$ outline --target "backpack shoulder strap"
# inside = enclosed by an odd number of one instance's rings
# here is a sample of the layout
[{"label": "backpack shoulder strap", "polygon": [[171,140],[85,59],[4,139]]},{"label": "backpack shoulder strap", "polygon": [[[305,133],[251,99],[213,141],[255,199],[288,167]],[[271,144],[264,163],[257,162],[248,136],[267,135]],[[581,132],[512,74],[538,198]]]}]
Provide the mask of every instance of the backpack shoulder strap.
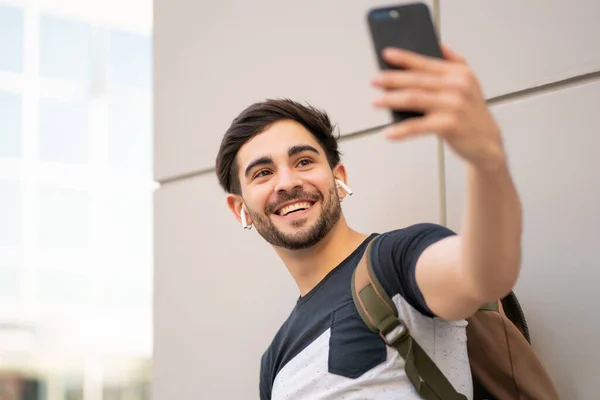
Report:
[{"label": "backpack shoulder strap", "polygon": [[459,394],[427,354],[411,336],[407,328],[398,318],[398,312],[393,302],[386,293],[374,273],[371,263],[371,254],[374,239],[369,242],[365,251],[353,273],[352,282],[352,294],[355,305],[363,321],[370,330],[379,334],[387,345],[394,347],[405,361],[405,373],[421,397],[426,400],[466,400],[465,395]]},{"label": "backpack shoulder strap", "polygon": [[531,340],[527,322],[519,301],[515,293],[511,291],[510,293],[501,300],[502,307],[505,314],[509,319],[521,332],[529,344],[531,344]]}]

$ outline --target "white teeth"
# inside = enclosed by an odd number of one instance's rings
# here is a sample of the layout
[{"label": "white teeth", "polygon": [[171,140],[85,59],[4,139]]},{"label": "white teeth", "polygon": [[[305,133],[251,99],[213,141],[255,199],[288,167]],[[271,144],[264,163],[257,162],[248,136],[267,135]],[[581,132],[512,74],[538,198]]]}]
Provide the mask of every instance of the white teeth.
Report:
[{"label": "white teeth", "polygon": [[279,210],[278,214],[284,216],[293,211],[295,211],[299,209],[306,209],[310,207],[312,203],[306,202],[298,202],[300,203],[296,203],[286,206]]}]

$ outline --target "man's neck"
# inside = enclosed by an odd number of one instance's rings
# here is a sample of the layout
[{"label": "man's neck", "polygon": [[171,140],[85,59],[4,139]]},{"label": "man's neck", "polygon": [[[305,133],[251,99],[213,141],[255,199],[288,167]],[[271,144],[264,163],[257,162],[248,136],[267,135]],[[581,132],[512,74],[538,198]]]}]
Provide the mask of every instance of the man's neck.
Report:
[{"label": "man's neck", "polygon": [[289,250],[276,247],[276,251],[288,269],[293,278],[296,282],[300,291],[301,296],[306,295],[311,290],[330,272],[350,255],[368,236],[355,231],[348,226],[343,216],[327,236],[314,246],[308,249],[298,250]]}]

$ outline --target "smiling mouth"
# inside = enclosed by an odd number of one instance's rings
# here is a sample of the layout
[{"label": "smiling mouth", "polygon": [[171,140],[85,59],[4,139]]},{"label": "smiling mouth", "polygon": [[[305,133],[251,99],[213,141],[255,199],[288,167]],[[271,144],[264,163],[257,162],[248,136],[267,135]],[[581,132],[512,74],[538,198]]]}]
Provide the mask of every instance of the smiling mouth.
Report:
[{"label": "smiling mouth", "polygon": [[276,211],[276,214],[280,216],[285,216],[298,212],[306,210],[311,207],[314,203],[315,202],[306,201],[302,201],[300,202],[294,203],[283,207]]}]

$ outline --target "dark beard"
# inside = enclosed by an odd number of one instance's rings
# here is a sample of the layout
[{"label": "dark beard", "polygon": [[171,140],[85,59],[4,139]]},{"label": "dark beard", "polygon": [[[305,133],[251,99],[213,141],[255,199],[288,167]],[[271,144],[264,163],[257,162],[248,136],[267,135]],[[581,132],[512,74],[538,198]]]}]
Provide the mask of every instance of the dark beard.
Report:
[{"label": "dark beard", "polygon": [[[289,194],[282,195],[277,204],[302,198],[310,198],[316,201],[320,199],[321,215],[318,221],[311,227],[307,227],[291,234],[284,233],[277,229],[272,220],[266,216],[275,210],[263,214],[259,214],[249,210],[254,225],[260,235],[269,243],[274,246],[281,247],[290,250],[299,250],[312,247],[320,241],[330,232],[341,217],[341,207],[335,185],[330,190],[326,199],[321,196],[317,199],[315,195],[306,196],[306,194],[301,192],[293,192]],[[299,226],[306,222],[302,220],[294,222]],[[268,210],[273,208],[266,207]]]}]

